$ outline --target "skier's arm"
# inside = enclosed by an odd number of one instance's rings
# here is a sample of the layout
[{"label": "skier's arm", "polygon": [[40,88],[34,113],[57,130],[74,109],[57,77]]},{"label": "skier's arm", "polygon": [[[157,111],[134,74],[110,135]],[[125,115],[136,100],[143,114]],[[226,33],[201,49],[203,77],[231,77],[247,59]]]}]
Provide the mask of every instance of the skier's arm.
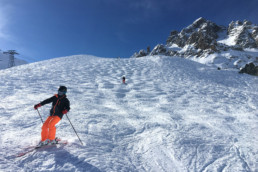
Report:
[{"label": "skier's arm", "polygon": [[42,105],[42,106],[49,103],[53,102],[53,101],[55,98],[55,96],[53,96],[39,103]]},{"label": "skier's arm", "polygon": [[68,101],[65,101],[64,111],[63,109],[62,113],[65,114],[70,110],[70,103],[68,99],[66,100]]},{"label": "skier's arm", "polygon": [[54,95],[53,97],[51,97],[43,101],[38,104],[34,105],[34,109],[37,109],[42,106],[49,103],[53,102],[53,101],[55,97]]}]

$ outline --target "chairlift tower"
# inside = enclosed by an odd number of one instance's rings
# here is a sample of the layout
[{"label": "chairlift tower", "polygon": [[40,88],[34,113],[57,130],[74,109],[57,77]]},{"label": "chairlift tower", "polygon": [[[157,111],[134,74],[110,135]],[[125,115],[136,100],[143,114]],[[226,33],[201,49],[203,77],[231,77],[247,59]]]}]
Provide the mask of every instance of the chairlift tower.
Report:
[{"label": "chairlift tower", "polygon": [[6,52],[3,53],[5,54],[9,54],[9,59],[8,68],[10,68],[14,66],[15,66],[14,56],[15,54],[20,55],[14,50],[9,50]]}]

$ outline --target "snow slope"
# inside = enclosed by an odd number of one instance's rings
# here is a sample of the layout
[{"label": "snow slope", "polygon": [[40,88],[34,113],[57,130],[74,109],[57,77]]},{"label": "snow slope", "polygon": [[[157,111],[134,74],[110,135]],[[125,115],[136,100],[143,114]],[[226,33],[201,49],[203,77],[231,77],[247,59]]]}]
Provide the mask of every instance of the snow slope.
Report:
[{"label": "snow slope", "polygon": [[[111,59],[80,55],[55,59],[19,66],[1,71],[0,76],[0,171],[76,171],[109,172],[114,171],[125,172],[129,171],[152,172],[223,171],[223,172],[258,171],[258,139],[257,135],[258,129],[258,78],[253,76],[238,73],[232,70],[219,71],[215,68],[210,67],[185,59],[160,56],[124,59]],[[48,148],[36,151],[19,158],[13,156],[30,146],[34,145],[40,140],[41,121],[37,113],[33,108],[35,104],[51,96],[57,92],[59,85],[65,85],[69,88],[67,95],[71,102],[71,111],[67,114],[85,145],[81,145],[65,116],[57,127],[57,136],[69,141],[69,145]],[[50,105],[46,105],[38,109],[45,120],[48,115]],[[127,85],[122,84],[121,78],[125,74]]]}]

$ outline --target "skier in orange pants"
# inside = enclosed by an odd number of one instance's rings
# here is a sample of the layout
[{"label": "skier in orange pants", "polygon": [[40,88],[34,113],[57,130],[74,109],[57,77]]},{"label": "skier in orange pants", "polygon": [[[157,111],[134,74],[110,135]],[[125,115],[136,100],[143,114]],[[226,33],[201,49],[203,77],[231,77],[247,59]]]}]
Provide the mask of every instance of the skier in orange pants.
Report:
[{"label": "skier in orange pants", "polygon": [[61,120],[60,117],[56,116],[49,116],[45,122],[44,123],[42,127],[42,130],[41,135],[42,141],[44,141],[48,139],[50,140],[54,140],[55,139],[56,129],[55,125]]},{"label": "skier in orange pants", "polygon": [[56,133],[56,129],[55,125],[62,119],[63,115],[67,113],[70,109],[70,103],[66,96],[67,88],[64,86],[60,86],[58,90],[58,94],[55,95],[45,100],[40,103],[35,105],[34,108],[36,109],[44,105],[52,102],[52,107],[50,111],[50,116],[47,118],[42,127],[41,137],[41,141],[38,146],[42,146],[48,144],[54,144],[56,143],[55,138]]}]

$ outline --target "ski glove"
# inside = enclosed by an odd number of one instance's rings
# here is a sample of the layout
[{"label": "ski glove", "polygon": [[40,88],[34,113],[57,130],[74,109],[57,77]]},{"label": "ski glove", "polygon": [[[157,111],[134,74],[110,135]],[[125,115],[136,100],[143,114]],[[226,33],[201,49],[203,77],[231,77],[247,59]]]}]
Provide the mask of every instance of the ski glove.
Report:
[{"label": "ski glove", "polygon": [[35,110],[39,108],[40,106],[41,108],[41,104],[40,103],[35,105],[34,104],[34,108]]},{"label": "ski glove", "polygon": [[69,111],[65,109],[65,110],[62,111],[63,114],[65,114]]}]

